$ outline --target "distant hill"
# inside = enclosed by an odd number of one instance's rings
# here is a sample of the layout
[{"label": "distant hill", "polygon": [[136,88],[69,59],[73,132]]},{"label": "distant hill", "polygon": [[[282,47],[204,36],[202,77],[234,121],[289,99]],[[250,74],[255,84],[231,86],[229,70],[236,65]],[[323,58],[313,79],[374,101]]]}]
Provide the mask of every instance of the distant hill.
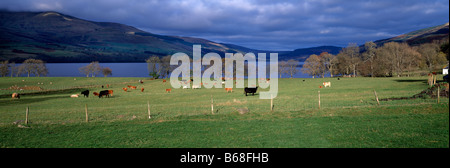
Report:
[{"label": "distant hill", "polygon": [[405,42],[412,46],[419,45],[425,43],[433,42],[435,40],[441,40],[449,37],[449,23],[447,23],[442,25],[421,29],[394,37],[386,39],[378,40],[373,43],[375,43],[379,46],[383,45],[384,43],[393,42]]},{"label": "distant hill", "polygon": [[116,23],[102,22],[94,22],[81,19],[55,12],[0,12],[0,60],[8,60],[17,62],[21,62],[28,58],[36,58],[44,60],[48,62],[88,62],[92,61],[109,62],[142,62],[151,55],[156,55],[160,56],[171,55],[177,52],[183,52],[192,56],[192,45],[197,44],[202,45],[202,53],[215,52],[223,56],[225,52],[243,52],[258,51],[239,46],[223,44],[210,41],[205,39],[186,37],[168,36],[154,34],[137,29],[131,26]]}]

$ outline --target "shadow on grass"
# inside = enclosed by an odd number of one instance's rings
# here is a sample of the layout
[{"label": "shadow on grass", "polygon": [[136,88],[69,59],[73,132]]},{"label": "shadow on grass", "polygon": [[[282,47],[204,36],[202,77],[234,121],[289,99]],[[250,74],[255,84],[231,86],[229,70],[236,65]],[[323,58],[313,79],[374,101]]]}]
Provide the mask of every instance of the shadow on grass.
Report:
[{"label": "shadow on grass", "polygon": [[393,81],[400,82],[418,82],[427,83],[427,80],[419,79],[415,80],[405,79],[407,80],[397,79],[399,80],[395,80]]}]

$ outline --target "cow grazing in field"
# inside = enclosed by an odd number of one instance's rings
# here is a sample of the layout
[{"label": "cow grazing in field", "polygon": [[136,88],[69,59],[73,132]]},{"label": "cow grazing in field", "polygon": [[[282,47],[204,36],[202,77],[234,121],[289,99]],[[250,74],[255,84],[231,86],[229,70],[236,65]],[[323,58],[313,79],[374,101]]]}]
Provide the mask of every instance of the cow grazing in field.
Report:
[{"label": "cow grazing in field", "polygon": [[226,92],[229,93],[227,92],[232,92],[232,88],[225,88]]},{"label": "cow grazing in field", "polygon": [[100,98],[104,97],[102,96],[109,97],[109,91],[107,90],[102,90],[104,91],[100,91],[99,95],[99,99]]},{"label": "cow grazing in field", "polygon": [[99,96],[99,93],[95,92],[93,92],[94,96]]},{"label": "cow grazing in field", "polygon": [[144,88],[141,88],[141,92],[144,92]]},{"label": "cow grazing in field", "polygon": [[170,93],[171,91],[171,87],[170,89],[166,89],[166,93]]},{"label": "cow grazing in field", "polygon": [[78,98],[79,96],[79,94],[74,94],[69,97],[73,98]]},{"label": "cow grazing in field", "polygon": [[83,97],[89,97],[89,90],[86,90],[80,93],[83,95],[85,96]]},{"label": "cow grazing in field", "polygon": [[324,87],[328,87],[326,86],[331,87],[331,82],[323,82]]},{"label": "cow grazing in field", "polygon": [[163,79],[163,83],[166,83],[166,81],[167,80]]},{"label": "cow grazing in field", "polygon": [[199,89],[201,87],[198,85],[192,85],[192,89]]},{"label": "cow grazing in field", "polygon": [[258,87],[258,86],[253,88],[245,87],[244,90],[246,97],[247,95],[247,93],[252,93],[253,96],[256,92]]},{"label": "cow grazing in field", "polygon": [[126,92],[127,92],[127,88],[121,88]]},{"label": "cow grazing in field", "polygon": [[108,90],[109,95],[112,96],[113,96],[113,90]]},{"label": "cow grazing in field", "polygon": [[12,99],[16,99],[14,98],[20,99],[20,95],[17,93],[13,93],[12,95]]},{"label": "cow grazing in field", "polygon": [[143,81],[141,80],[139,80],[139,83],[143,84]]},{"label": "cow grazing in field", "polygon": [[129,88],[133,89],[137,89],[137,86],[132,86]]}]

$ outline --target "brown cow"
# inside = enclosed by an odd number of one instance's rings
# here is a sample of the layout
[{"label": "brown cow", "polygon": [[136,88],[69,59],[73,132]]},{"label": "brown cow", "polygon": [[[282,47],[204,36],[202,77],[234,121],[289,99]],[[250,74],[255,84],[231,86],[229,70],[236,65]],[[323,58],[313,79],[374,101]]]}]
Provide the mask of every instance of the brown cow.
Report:
[{"label": "brown cow", "polygon": [[166,93],[170,93],[171,91],[171,89],[166,89]]},{"label": "brown cow", "polygon": [[163,79],[163,83],[166,83],[166,81],[167,80]]},{"label": "brown cow", "polygon": [[124,91],[127,92],[127,88],[123,88]]},{"label": "brown cow", "polygon": [[19,99],[20,99],[20,95],[17,93],[13,93],[12,95],[12,99],[18,98]]},{"label": "brown cow", "polygon": [[232,88],[225,88],[225,89],[227,92],[227,94],[230,90],[232,93]]},{"label": "brown cow", "polygon": [[133,89],[137,89],[137,86],[132,86],[129,88]]},{"label": "brown cow", "polygon": [[94,96],[99,96],[99,93],[95,92],[93,92]]},{"label": "brown cow", "polygon": [[144,88],[141,88],[141,92],[144,92]]},{"label": "brown cow", "polygon": [[111,97],[112,95],[113,97],[113,90],[108,90],[108,91]]}]

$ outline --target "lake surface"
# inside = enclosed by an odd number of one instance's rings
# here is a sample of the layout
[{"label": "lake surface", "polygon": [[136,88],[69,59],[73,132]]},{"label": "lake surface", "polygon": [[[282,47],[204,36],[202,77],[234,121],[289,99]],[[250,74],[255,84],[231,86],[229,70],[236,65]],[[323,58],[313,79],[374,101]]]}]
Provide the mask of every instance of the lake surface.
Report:
[{"label": "lake surface", "polygon": [[[150,77],[149,72],[147,68],[148,64],[146,63],[98,63],[102,67],[109,67],[112,71],[112,75],[109,77]],[[87,63],[46,63],[49,72],[47,76],[50,77],[84,77],[87,76],[81,73],[78,69],[89,64]],[[311,75],[304,74],[300,71],[303,64],[303,62],[301,62],[299,67],[297,67],[299,72],[293,77],[298,78],[311,78]],[[283,73],[282,78],[288,78],[289,76]],[[96,76],[100,77],[104,77],[101,73]],[[21,65],[17,64],[16,66]]]}]

